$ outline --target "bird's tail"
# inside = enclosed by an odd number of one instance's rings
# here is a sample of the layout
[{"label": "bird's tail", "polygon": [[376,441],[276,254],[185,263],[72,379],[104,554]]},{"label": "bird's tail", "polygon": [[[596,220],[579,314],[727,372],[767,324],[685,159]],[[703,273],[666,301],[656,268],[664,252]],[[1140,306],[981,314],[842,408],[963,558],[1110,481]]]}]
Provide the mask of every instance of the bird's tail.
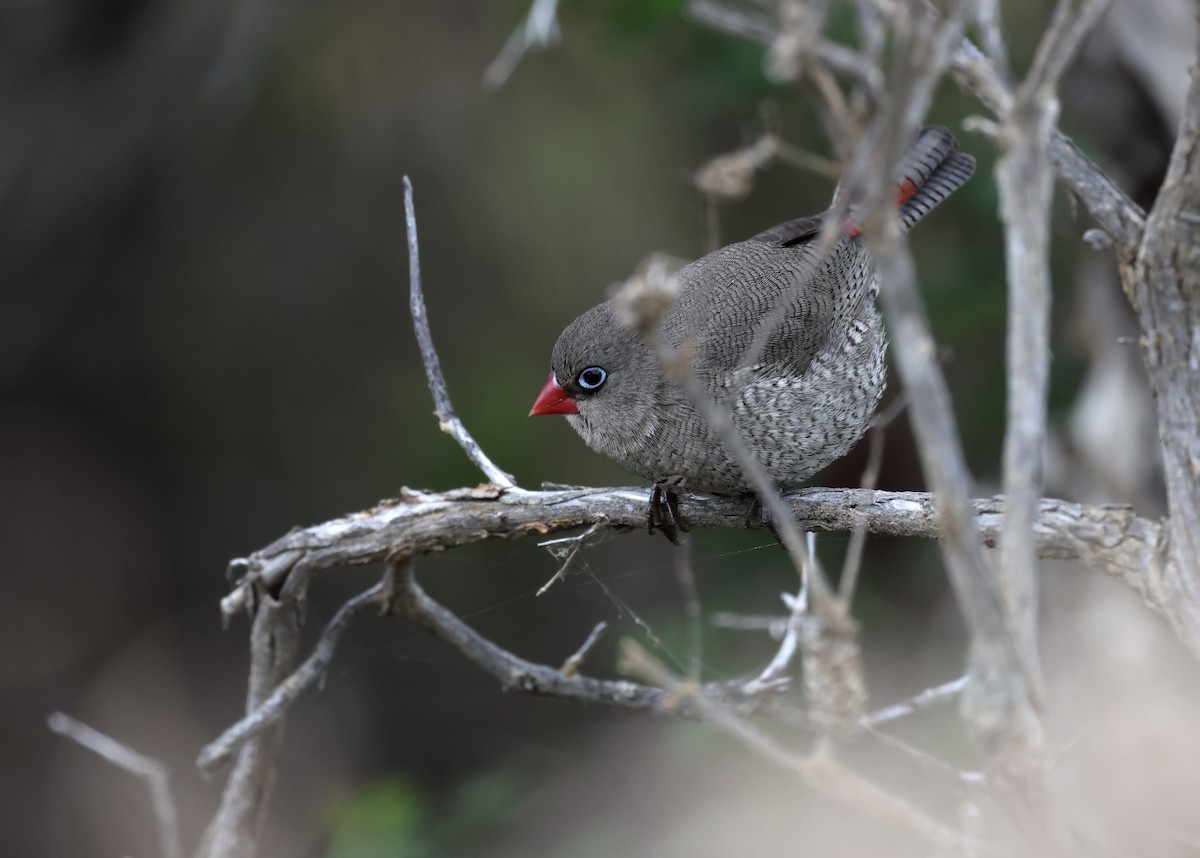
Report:
[{"label": "bird's tail", "polygon": [[957,140],[947,128],[931,125],[922,129],[898,167],[899,178],[896,189],[896,202],[905,231],[910,229],[931,210],[970,178],[975,168],[975,158],[959,151]]}]

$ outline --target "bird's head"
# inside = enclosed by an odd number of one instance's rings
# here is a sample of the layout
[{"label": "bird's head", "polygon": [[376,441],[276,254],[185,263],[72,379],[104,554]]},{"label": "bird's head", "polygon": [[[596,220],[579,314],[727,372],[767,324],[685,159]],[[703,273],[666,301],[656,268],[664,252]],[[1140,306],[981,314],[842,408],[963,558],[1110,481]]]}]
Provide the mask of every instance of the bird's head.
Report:
[{"label": "bird's head", "polygon": [[654,431],[659,421],[653,406],[661,385],[662,373],[650,348],[638,334],[621,324],[610,304],[606,302],[582,314],[562,332],[553,350],[551,373],[531,409],[530,415],[564,414],[575,429],[593,449],[620,460],[623,452],[639,444]]}]

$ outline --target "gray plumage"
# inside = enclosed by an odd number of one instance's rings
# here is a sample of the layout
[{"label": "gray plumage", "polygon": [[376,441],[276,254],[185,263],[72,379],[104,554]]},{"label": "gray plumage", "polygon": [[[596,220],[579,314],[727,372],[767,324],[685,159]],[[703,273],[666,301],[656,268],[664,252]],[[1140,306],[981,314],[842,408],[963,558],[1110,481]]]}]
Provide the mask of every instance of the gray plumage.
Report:
[{"label": "gray plumage", "polygon": [[[658,337],[665,346],[691,354],[690,370],[708,395],[729,407],[736,432],[775,483],[800,483],[848,452],[869,427],[885,385],[885,332],[875,301],[878,291],[872,262],[856,229],[847,228],[823,258],[818,257],[817,238],[828,213],[786,222],[745,241],[722,247],[677,272],[678,294],[659,322]],[[657,484],[732,495],[752,492],[752,486],[682,388],[667,380],[652,345],[621,322],[610,301],[584,312],[562,332],[552,352],[553,377],[571,403],[568,420],[589,446]],[[898,198],[902,223],[907,229],[969,177],[975,164],[945,128],[925,128],[901,165]],[[589,390],[600,374],[580,375],[594,367],[604,370],[601,384]]]}]

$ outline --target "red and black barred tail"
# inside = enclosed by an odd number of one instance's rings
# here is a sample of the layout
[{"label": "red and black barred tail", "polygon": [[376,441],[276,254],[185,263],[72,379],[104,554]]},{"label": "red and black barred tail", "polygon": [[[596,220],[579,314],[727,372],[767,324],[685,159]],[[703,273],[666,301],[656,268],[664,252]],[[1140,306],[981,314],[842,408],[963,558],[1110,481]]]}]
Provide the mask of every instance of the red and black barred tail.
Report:
[{"label": "red and black barred tail", "polygon": [[896,204],[899,210],[904,229],[908,230],[938,204],[967,181],[975,170],[975,157],[959,151],[957,141],[948,129],[938,126],[922,128],[914,143],[898,167],[899,177],[896,190]]}]

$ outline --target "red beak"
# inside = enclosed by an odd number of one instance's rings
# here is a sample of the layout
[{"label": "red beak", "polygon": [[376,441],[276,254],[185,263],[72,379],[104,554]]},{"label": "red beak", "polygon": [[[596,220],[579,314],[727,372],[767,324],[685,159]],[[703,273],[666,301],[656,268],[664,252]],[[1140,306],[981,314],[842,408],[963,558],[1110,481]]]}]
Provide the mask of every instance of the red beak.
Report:
[{"label": "red beak", "polygon": [[576,399],[559,385],[552,371],[528,415],[578,414]]}]

